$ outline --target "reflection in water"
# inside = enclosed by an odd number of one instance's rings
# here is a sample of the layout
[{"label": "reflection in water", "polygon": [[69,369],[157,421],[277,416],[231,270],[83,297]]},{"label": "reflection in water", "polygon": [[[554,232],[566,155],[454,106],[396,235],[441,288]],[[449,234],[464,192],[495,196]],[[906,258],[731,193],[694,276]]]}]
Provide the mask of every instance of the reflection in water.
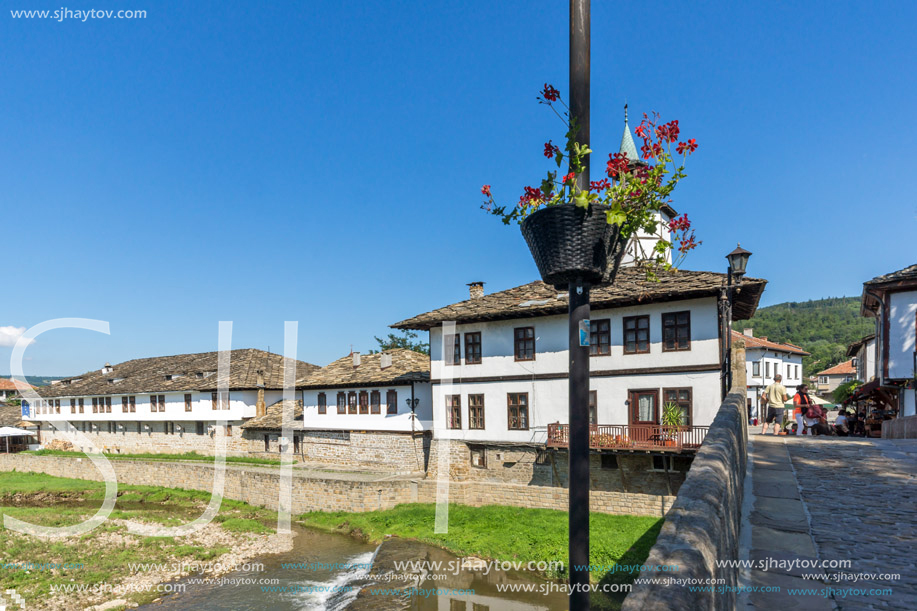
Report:
[{"label": "reflection in water", "polygon": [[[187,592],[166,596],[161,602],[140,608],[149,611],[161,611],[187,609],[255,611],[275,610],[382,611],[548,611],[567,609],[567,597],[561,593],[524,592],[502,593],[497,587],[529,584],[539,588],[549,583],[529,573],[491,570],[489,574],[465,569],[457,570],[456,556],[425,544],[393,538],[378,546],[364,544],[350,537],[298,529],[292,551],[256,559],[264,565],[264,570],[257,572],[238,571],[224,575],[226,579],[250,579],[255,583],[237,584],[188,585]],[[395,564],[405,561],[431,563],[398,569]],[[271,584],[257,583],[265,579],[279,580]],[[428,570],[438,562],[441,570]],[[298,563],[300,567],[289,567],[289,563]]]}]

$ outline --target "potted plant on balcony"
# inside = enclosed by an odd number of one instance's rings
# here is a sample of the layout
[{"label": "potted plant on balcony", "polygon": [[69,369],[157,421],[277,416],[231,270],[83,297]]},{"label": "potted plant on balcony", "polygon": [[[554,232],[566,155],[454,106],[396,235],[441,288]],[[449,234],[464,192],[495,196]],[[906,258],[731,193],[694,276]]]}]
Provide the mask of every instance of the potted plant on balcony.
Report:
[{"label": "potted plant on balcony", "polygon": [[661,424],[663,428],[664,445],[668,447],[677,447],[678,433],[679,428],[682,424],[683,411],[675,402],[668,402],[663,407],[661,419]]},{"label": "potted plant on balcony", "polygon": [[[664,124],[656,113],[645,115],[635,132],[643,141],[639,159],[631,159],[623,152],[610,154],[606,167],[606,177],[592,182],[584,189],[579,188],[577,178],[585,169],[585,157],[592,152],[587,143],[576,142],[577,124],[556,88],[546,84],[537,101],[546,105],[564,122],[567,129],[564,152],[550,140],[544,144],[544,157],[554,160],[558,169],[567,160],[570,172],[558,178],[558,170],[550,171],[537,187],[525,186],[517,205],[497,205],[488,184],[480,189],[486,199],[482,208],[502,219],[504,223],[518,222],[544,282],[562,288],[579,279],[596,285],[612,283],[626,248],[632,237],[641,232],[658,238],[650,253],[646,253],[640,240],[635,241],[635,258],[644,263],[649,277],[654,278],[656,270],[676,267],[687,253],[698,245],[686,214],[664,222],[659,212],[670,203],[673,190],[683,177],[686,158],[697,149],[696,139],[680,140],[680,130],[677,119]],[[678,255],[671,263],[666,254],[676,245]]]}]

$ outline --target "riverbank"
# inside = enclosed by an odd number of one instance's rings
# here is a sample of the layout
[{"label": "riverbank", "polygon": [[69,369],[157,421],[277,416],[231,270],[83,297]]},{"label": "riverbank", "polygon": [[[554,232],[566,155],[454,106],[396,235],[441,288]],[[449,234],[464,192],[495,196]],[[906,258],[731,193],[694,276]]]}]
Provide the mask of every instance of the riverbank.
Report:
[{"label": "riverbank", "polygon": [[[567,512],[546,509],[528,509],[505,506],[470,507],[461,505],[449,505],[448,533],[434,533],[435,504],[400,504],[393,509],[361,513],[335,512],[309,512],[298,517],[302,525],[319,530],[350,535],[371,543],[381,542],[388,535],[416,540],[443,548],[461,557],[471,556],[491,560],[531,563],[549,567],[537,573],[553,579],[563,579],[567,569],[556,566],[558,561],[567,564]],[[591,574],[593,582],[610,583],[631,583],[636,576],[635,572],[624,571],[622,567],[642,565],[662,526],[663,519],[649,517],[592,513],[590,517],[590,564],[595,565]]]},{"label": "riverbank", "polygon": [[[108,520],[99,527],[82,536],[57,539],[43,539],[0,528],[0,586],[4,590],[11,588],[24,598],[28,609],[82,609],[96,605],[106,608],[132,607],[155,599],[170,591],[162,586],[192,573],[204,577],[213,577],[264,555],[284,551],[292,545],[291,537],[275,535],[276,512],[225,499],[213,521],[195,534],[181,537],[159,537],[134,535],[127,532],[126,521],[135,521],[153,525],[172,526],[189,523],[202,514],[209,500],[208,493],[160,487],[120,485],[116,504]],[[35,524],[58,527],[76,524],[94,515],[103,502],[105,484],[32,473],[0,472],[0,511],[9,516]]]},{"label": "riverbank", "polygon": [[[140,460],[165,461],[196,461],[212,463],[216,460],[214,456],[201,454],[192,451],[183,453],[125,453],[127,454],[105,452],[101,453],[105,458],[116,460]],[[282,465],[280,460],[238,456],[224,456],[225,463],[276,466]],[[82,452],[67,450],[41,449],[39,450],[27,450],[22,453],[40,456],[58,456],[83,458],[88,455]]]}]

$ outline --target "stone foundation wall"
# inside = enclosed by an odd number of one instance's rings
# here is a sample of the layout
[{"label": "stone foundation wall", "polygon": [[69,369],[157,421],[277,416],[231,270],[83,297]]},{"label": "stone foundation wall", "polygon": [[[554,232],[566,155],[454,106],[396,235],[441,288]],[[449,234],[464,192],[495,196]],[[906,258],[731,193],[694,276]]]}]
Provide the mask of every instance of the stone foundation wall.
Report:
[{"label": "stone foundation wall", "polygon": [[[194,452],[205,455],[213,455],[219,432],[208,432],[209,422],[204,427],[204,435],[197,434],[196,422],[175,421],[175,433],[166,433],[165,422],[140,422],[141,432],[137,432],[137,422],[121,422],[123,429],[110,433],[106,422],[95,423],[99,430],[82,432],[80,422],[75,429],[98,449],[104,452],[125,454],[138,453],[177,453]],[[230,433],[226,440],[226,454],[233,456],[243,456],[249,453],[251,441],[245,437],[241,425],[243,421],[229,422]],[[88,445],[78,439],[74,439],[69,435],[56,429],[47,429],[44,423],[40,433],[40,442],[45,447],[53,440],[71,441],[76,450],[85,451],[89,449]],[[220,428],[218,424],[213,428]]]},{"label": "stone foundation wall", "polygon": [[904,417],[888,420],[882,422],[881,437],[887,439],[910,439],[917,438],[917,416],[908,416]]}]

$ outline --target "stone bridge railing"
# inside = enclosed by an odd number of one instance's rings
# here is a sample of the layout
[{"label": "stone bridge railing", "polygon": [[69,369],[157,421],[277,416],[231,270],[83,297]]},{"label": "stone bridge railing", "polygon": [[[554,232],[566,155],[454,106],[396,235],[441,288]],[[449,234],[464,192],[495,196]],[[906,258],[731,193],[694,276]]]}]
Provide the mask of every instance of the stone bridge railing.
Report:
[{"label": "stone bridge railing", "polygon": [[[720,585],[735,587],[738,581],[738,568],[718,568],[717,560],[737,560],[743,493],[747,456],[746,394],[742,385],[741,390],[730,393],[721,406],[677,496],[676,500],[665,517],[665,522],[645,564],[677,566],[677,571],[661,573],[643,571],[641,578],[666,578],[699,580],[692,583],[707,584],[714,578],[726,580]],[[686,609],[698,610],[735,609],[735,593],[693,592],[685,585],[635,584],[622,606],[622,611]]]}]

